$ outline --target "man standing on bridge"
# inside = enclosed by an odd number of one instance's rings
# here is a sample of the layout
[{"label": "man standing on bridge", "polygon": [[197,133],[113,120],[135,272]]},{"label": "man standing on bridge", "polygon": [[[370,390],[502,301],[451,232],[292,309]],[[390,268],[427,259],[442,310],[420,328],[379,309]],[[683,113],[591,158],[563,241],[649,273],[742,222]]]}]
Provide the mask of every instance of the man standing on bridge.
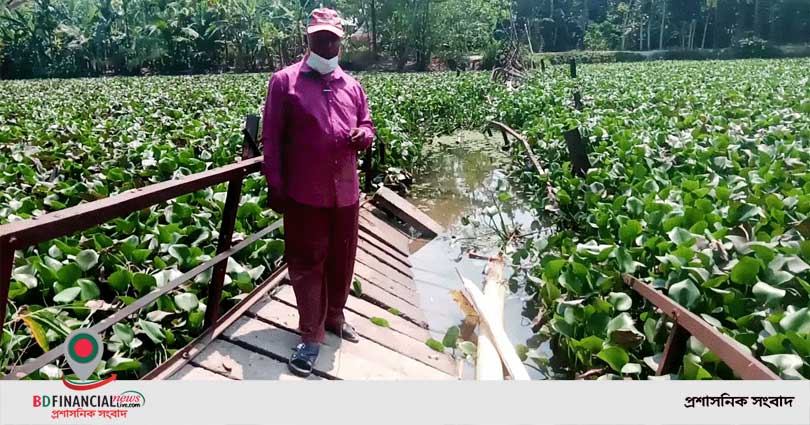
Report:
[{"label": "man standing on bridge", "polygon": [[337,65],[343,31],[341,20],[334,10],[322,8],[313,11],[307,30],[309,49],[303,60],[273,74],[270,80],[263,118],[262,133],[264,160],[263,172],[268,182],[270,208],[284,215],[285,254],[297,303],[301,341],[295,348],[289,362],[290,371],[300,376],[308,376],[311,372],[327,330],[351,342],[360,341],[355,329],[345,322],[343,311],[352,282],[358,235],[359,185],[357,170],[357,154],[371,146],[375,131],[372,124],[365,94],[360,84]]}]

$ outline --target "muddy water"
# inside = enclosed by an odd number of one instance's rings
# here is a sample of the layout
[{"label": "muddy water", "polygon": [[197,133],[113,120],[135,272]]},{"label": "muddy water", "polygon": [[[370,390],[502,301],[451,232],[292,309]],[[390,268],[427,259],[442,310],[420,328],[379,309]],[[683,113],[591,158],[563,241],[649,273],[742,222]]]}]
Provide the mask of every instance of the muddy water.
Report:
[{"label": "muddy water", "polygon": [[[464,316],[449,291],[462,288],[457,269],[466,279],[483,284],[486,260],[470,258],[469,251],[485,256],[495,255],[501,248],[503,240],[498,232],[517,230],[518,234],[530,233],[534,217],[527,203],[517,194],[514,186],[510,184],[506,169],[510,161],[508,153],[502,149],[503,140],[498,136],[490,137],[476,132],[461,132],[454,135],[438,138],[425,154],[427,160],[415,175],[416,184],[410,194],[412,202],[446,228],[446,232],[417,251],[412,257],[415,281],[420,295],[421,305],[425,312],[434,338],[441,341],[448,327],[462,324]],[[513,344],[525,344],[527,339],[532,336],[529,320],[522,315],[524,292],[508,293],[504,308],[504,327]],[[530,375],[535,379],[543,379],[542,374],[528,367]],[[465,370],[465,378],[474,378],[474,371],[469,365]]]}]

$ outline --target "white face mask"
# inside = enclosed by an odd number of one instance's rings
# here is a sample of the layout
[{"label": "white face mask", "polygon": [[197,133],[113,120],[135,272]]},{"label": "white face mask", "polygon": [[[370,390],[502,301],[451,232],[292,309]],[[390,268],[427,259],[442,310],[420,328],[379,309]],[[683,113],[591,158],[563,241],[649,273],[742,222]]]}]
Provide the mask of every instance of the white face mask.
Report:
[{"label": "white face mask", "polygon": [[306,63],[313,69],[323,75],[328,74],[332,72],[337,68],[339,59],[337,55],[331,59],[325,59],[313,52],[310,52]]}]

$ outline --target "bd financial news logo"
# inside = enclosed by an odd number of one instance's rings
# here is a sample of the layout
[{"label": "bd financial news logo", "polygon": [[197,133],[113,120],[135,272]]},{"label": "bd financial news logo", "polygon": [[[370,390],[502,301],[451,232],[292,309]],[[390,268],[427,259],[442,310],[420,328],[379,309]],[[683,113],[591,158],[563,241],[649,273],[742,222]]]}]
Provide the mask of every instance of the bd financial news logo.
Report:
[{"label": "bd financial news logo", "polygon": [[62,382],[68,389],[78,393],[66,394],[34,395],[32,402],[34,408],[52,408],[51,419],[72,418],[127,418],[128,409],[143,407],[145,403],[145,397],[138,391],[130,390],[117,394],[82,393],[86,391],[96,390],[116,380],[116,374],[111,374],[107,379],[87,380],[96,369],[102,359],[103,349],[101,338],[98,334],[86,329],[80,329],[71,333],[66,340],[65,358],[74,373],[80,380],[73,380],[63,377]]}]

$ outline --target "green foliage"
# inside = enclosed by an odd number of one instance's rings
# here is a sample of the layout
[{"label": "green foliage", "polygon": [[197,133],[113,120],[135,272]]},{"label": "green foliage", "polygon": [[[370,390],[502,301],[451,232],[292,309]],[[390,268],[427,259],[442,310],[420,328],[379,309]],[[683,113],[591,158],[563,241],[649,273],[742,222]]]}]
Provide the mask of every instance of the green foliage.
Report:
[{"label": "green foliage", "polygon": [[[232,163],[240,156],[242,139],[239,132],[246,114],[259,112],[266,93],[267,74],[246,75],[18,81],[0,81],[0,188],[0,222],[18,221],[158,182]],[[55,345],[66,333],[49,332],[58,324],[71,329],[87,317],[86,301],[113,310],[175,280],[185,271],[214,256],[227,187],[222,184],[106,223],[88,230],[19,252],[10,293],[12,315],[18,306],[47,304],[57,309],[49,322],[41,322]],[[460,77],[449,74],[360,75],[368,95],[379,137],[387,145],[387,164],[393,169],[411,169],[419,162],[423,146],[436,135],[479,126],[496,106],[503,88],[489,81],[487,73],[466,73]],[[127,356],[141,362],[145,370],[160,362],[166,352],[180,348],[199,332],[204,316],[209,270],[141,311],[140,318],[163,327],[163,340],[146,324],[148,338],[138,330],[132,345],[104,336],[111,352],[127,346]],[[273,235],[255,243],[228,262],[223,308],[229,307],[275,269],[284,252],[284,241]],[[256,173],[245,180],[235,232],[249,235],[279,218],[265,207],[266,184],[262,176]],[[4,366],[39,355],[38,347],[15,342]],[[121,323],[136,330],[141,329],[136,318]],[[21,327],[13,327],[15,335],[30,335]],[[359,296],[363,289],[359,282],[352,287]],[[90,322],[105,317],[96,312]]]},{"label": "green foliage", "polygon": [[[805,71],[808,60],[754,61],[727,63],[650,63],[582,66],[577,82],[566,77],[558,67],[532,78],[515,91],[493,83],[485,73],[446,74],[362,75],[380,140],[386,143],[390,167],[406,171],[419,164],[423,149],[436,134],[479,127],[491,118],[521,130],[550,172],[542,177],[526,168],[521,149],[513,149],[516,176],[531,195],[539,216],[558,218],[552,233],[521,251],[529,311],[545,311],[545,325],[539,335],[556,347],[552,364],[565,364],[568,375],[598,367],[647,378],[666,338],[662,319],[622,284],[619,273],[631,273],[654,285],[760,356],[797,355],[804,362],[798,368],[793,358],[772,358],[770,364],[785,376],[809,376],[810,326],[807,310],[810,245],[805,227],[810,211],[807,140],[810,134]],[[0,82],[1,222],[19,220],[235,161],[240,151],[239,129],[245,114],[259,112],[266,88],[267,75],[210,76],[14,82]],[[35,318],[52,348],[88,316],[89,308],[112,310],[176,279],[182,272],[214,255],[226,189],[223,184],[18,253],[11,290],[11,315],[21,305],[40,307]],[[200,332],[210,276],[207,272],[151,305],[105,337],[106,353],[125,352],[120,364],[149,369]],[[276,268],[284,242],[268,236],[228,263],[224,302],[227,307]],[[246,180],[236,231],[247,235],[279,218],[264,207],[265,181],[258,174]],[[578,126],[590,143],[593,168],[585,177],[572,176],[562,133]],[[695,348],[682,371],[685,378],[732,378],[711,354]],[[39,354],[43,343],[30,344],[30,326],[10,325],[14,339],[4,343],[9,365]],[[581,112],[570,107],[571,90],[580,89],[585,106]],[[532,349],[523,353],[538,364],[550,364]],[[547,197],[546,181],[556,187],[557,204]],[[457,348],[471,350],[470,343],[455,341]],[[95,312],[90,322],[105,316]],[[441,340],[432,346],[445,350]]]},{"label": "green foliage", "polygon": [[[0,170],[0,222],[4,223],[33,217],[136,188],[235,162],[241,151],[240,129],[246,113],[259,110],[267,80],[265,75],[231,77],[116,78],[101,80],[0,81]],[[6,334],[14,337],[15,345],[4,345],[0,372],[6,372],[8,366],[40,355],[44,346],[56,347],[73,328],[95,323],[126,304],[177,278],[182,272],[214,256],[226,189],[223,184],[176,199],[84,231],[18,251],[10,294],[10,315],[25,305],[37,314],[33,327],[7,320]],[[126,356],[150,369],[199,333],[204,314],[210,270],[143,309],[138,316],[119,323],[136,332],[133,340],[119,326],[105,336],[105,359],[117,351],[126,349]],[[274,270],[283,253],[283,242],[276,233],[252,245],[229,262],[222,306],[228,308]],[[249,235],[278,219],[272,211],[263,209],[266,183],[258,173],[245,180],[236,232]],[[25,335],[36,335],[39,344],[18,343]],[[137,377],[137,368],[123,372],[123,377]]]},{"label": "green foliage", "polygon": [[457,326],[451,326],[447,331],[442,341],[443,345],[448,348],[455,348],[460,334],[460,328]]},{"label": "green foliage", "polygon": [[427,346],[434,350],[438,352],[444,352],[445,347],[444,346],[441,342],[436,340],[432,338],[430,338],[425,342]]},{"label": "green foliage", "polygon": [[[179,0],[167,3],[150,0],[106,1],[35,0],[12,11],[0,10],[0,78],[91,76],[114,74],[133,75],[139,74],[220,71],[225,70],[254,71],[279,68],[292,62],[306,50],[304,30],[315,3],[284,0],[217,1]],[[411,60],[420,69],[427,69],[433,55],[460,63],[466,55],[478,53],[493,40],[497,24],[507,17],[508,4],[500,0],[451,0],[438,2],[430,0],[377,0],[373,26],[369,4],[359,0],[344,0],[326,6],[337,7],[345,19],[344,65],[353,66],[368,66],[376,60],[368,37],[372,26],[376,29],[378,53],[390,54],[402,68]]]},{"label": "green foliage", "polygon": [[620,44],[621,32],[613,23],[606,21],[600,23],[596,23],[589,26],[584,36],[584,45],[588,50],[605,51],[618,49]]},{"label": "green foliage", "polygon": [[391,327],[389,323],[386,319],[378,317],[371,317],[369,320],[374,324],[381,327],[387,328]]},{"label": "green foliage", "polygon": [[553,52],[549,53],[541,53],[534,56],[547,60],[551,63],[557,65],[563,65],[568,64],[573,58],[579,64],[611,63],[618,62],[637,62],[646,60],[645,56],[638,53],[628,52],[606,51],[578,51],[574,50],[560,53]]},{"label": "green foliage", "polygon": [[255,70],[262,65],[274,65],[303,51],[303,43],[295,39],[309,12],[300,3],[287,0],[276,2],[257,0],[242,2],[203,2],[195,0],[181,0],[165,4],[153,0],[99,1],[36,0],[11,11],[0,10],[0,62],[4,63],[1,77],[75,76],[108,74],[133,74],[157,72],[198,71],[228,69]]},{"label": "green foliage", "polygon": [[776,56],[779,53],[772,47],[768,41],[756,36],[750,36],[734,41],[731,46],[738,51],[739,57],[747,58]]},{"label": "green foliage", "polygon": [[[524,153],[515,151],[516,177],[531,188],[538,216],[552,217],[551,235],[543,235],[541,249],[531,249],[520,261],[531,266],[523,280],[531,297],[526,310],[545,312],[545,325],[538,335],[551,338],[555,353],[552,363],[568,366],[559,372],[568,376],[601,366],[643,378],[653,374],[652,360],[662,352],[667,330],[662,317],[622,282],[621,273],[630,273],[664,293],[746,347],[784,377],[810,376],[810,322],[806,307],[810,294],[810,266],[806,248],[810,234],[802,226],[810,213],[810,175],[805,171],[810,152],[805,141],[810,135],[810,116],[802,112],[810,91],[804,81],[808,60],[776,61],[753,60],[730,63],[649,63],[582,66],[578,82],[565,78],[531,83],[500,105],[500,119],[528,135],[535,153],[548,168],[549,174],[542,177],[523,167]],[[682,379],[730,379],[734,377],[713,353],[694,345],[685,360]],[[573,124],[589,137],[592,168],[585,177],[572,176],[562,133]],[[567,100],[573,87],[583,92],[586,105],[581,112],[570,107]],[[547,180],[554,186],[559,205],[552,204],[545,186]]]}]

